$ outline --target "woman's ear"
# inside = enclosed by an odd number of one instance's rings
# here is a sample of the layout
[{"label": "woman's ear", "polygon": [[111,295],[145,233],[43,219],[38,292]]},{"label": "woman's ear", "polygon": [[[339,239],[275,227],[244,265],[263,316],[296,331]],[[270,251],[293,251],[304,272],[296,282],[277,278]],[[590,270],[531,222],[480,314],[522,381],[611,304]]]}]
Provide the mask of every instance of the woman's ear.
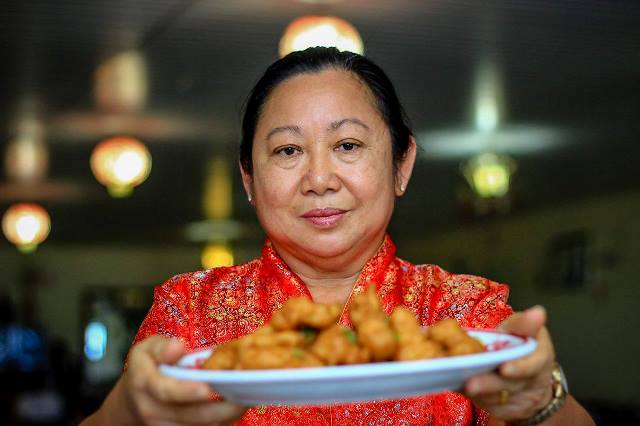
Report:
[{"label": "woman's ear", "polygon": [[253,193],[253,179],[251,174],[247,173],[241,163],[239,163],[240,170],[243,184],[249,203],[253,205],[254,198]]},{"label": "woman's ear", "polygon": [[417,145],[414,136],[410,135],[409,138],[409,146],[403,158],[397,166],[395,181],[395,195],[398,197],[402,196],[406,191],[414,166],[417,154]]}]

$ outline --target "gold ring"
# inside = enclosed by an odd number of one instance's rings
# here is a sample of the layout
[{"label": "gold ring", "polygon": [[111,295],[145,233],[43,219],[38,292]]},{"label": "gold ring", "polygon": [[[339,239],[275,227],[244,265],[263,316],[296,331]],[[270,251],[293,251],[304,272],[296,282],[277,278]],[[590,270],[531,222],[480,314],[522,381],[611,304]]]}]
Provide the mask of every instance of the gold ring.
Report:
[{"label": "gold ring", "polygon": [[507,403],[509,398],[509,391],[505,389],[504,389],[500,391],[499,398],[499,404],[503,405]]}]

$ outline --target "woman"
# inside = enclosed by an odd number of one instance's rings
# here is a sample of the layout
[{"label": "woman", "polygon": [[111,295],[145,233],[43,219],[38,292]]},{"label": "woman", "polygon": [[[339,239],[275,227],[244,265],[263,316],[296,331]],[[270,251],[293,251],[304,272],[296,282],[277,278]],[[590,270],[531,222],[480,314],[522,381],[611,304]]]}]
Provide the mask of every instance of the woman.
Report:
[{"label": "woman", "polygon": [[[291,54],[271,65],[252,92],[244,115],[240,162],[243,185],[268,238],[260,258],[243,265],[180,275],[156,289],[154,303],[137,336],[128,360],[128,368],[101,407],[85,424],[131,425],[218,424],[238,420],[239,424],[499,424],[502,420],[531,424],[594,424],[572,396],[564,397],[560,380],[553,380],[554,354],[541,306],[514,315],[506,303],[507,287],[478,277],[450,274],[435,266],[411,264],[395,257],[395,247],[386,233],[396,199],[405,193],[416,157],[416,144],[390,81],[381,69],[362,56],[321,47]],[[320,303],[345,303],[370,285],[374,285],[387,313],[402,304],[412,309],[425,326],[445,317],[454,317],[464,326],[494,328],[537,338],[540,344],[533,355],[502,365],[498,371],[469,379],[463,394],[448,392],[403,400],[313,407],[238,407],[224,401],[210,401],[206,384],[184,382],[161,376],[157,365],[176,362],[186,351],[212,346],[249,333],[264,323],[289,297],[305,295]],[[349,319],[344,315],[339,322],[348,325]]]}]

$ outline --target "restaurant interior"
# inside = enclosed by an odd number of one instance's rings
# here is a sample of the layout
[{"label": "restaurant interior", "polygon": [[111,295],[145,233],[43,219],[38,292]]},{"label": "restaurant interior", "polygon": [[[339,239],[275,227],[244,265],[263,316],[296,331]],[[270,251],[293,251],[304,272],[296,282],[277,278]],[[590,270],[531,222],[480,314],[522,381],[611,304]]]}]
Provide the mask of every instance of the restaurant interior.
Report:
[{"label": "restaurant interior", "polygon": [[245,262],[258,256],[265,238],[241,184],[238,160],[242,107],[252,86],[268,65],[287,52],[321,44],[364,53],[390,75],[409,118],[420,150],[407,195],[398,200],[389,231],[401,257],[415,263],[436,264],[452,272],[483,276],[510,286],[510,303],[517,311],[540,303],[548,310],[548,325],[572,392],[599,424],[640,424],[640,338],[640,168],[635,158],[640,158],[640,1],[613,1],[324,0],[8,0],[0,9],[0,94],[0,211],[3,233],[0,242],[0,424],[14,425],[74,425],[96,409],[120,374],[133,336],[153,301],[153,288],[178,273]]}]

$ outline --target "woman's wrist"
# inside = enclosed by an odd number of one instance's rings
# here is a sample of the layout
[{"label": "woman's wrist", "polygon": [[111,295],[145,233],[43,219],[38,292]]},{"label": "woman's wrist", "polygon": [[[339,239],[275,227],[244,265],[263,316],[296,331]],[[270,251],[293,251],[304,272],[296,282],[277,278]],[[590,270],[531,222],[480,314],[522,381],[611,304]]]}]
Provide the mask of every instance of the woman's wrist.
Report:
[{"label": "woman's wrist", "polygon": [[540,425],[546,422],[550,419],[564,406],[568,396],[568,385],[563,371],[560,365],[556,362],[552,373],[551,392],[549,398],[545,398],[547,402],[539,408],[539,410],[532,416],[514,423],[515,425],[522,426],[533,426]]},{"label": "woman's wrist", "polygon": [[93,414],[82,422],[79,426],[135,426],[141,424],[134,414],[133,407],[127,401],[123,384],[123,378],[121,377],[104,401],[100,408]]}]

